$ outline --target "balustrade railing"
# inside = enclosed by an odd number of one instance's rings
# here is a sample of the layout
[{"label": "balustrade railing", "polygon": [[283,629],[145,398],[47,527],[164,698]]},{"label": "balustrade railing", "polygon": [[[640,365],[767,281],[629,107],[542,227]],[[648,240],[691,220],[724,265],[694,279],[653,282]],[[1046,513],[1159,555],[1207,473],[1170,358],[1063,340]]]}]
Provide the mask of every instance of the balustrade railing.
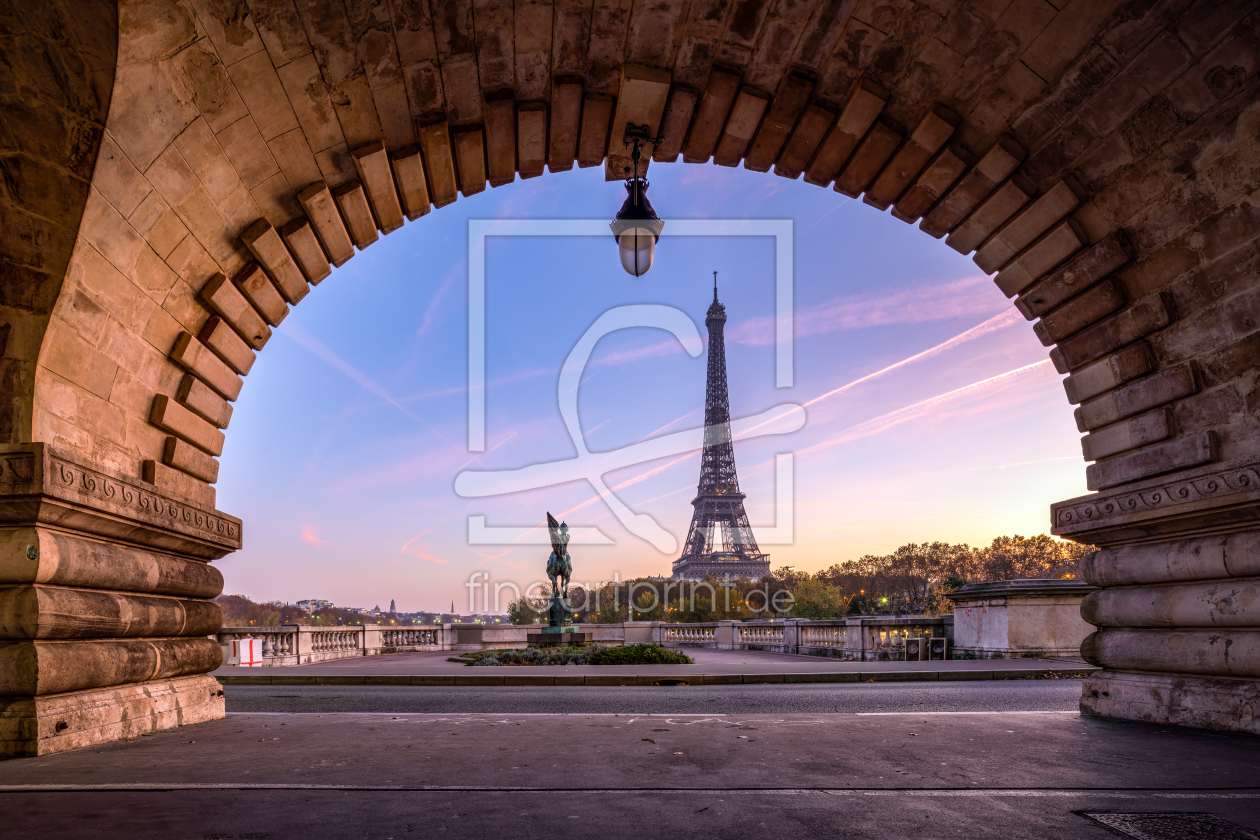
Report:
[{"label": "balustrade railing", "polygon": [[410,649],[443,647],[443,628],[386,628],[379,625],[357,625],[333,627],[302,625],[286,625],[273,627],[224,627],[215,635],[220,644],[225,646],[238,639],[254,638],[262,641],[262,665],[286,665],[305,664]]},{"label": "balustrade railing", "polygon": [[807,624],[800,626],[800,644],[804,646],[819,647],[844,647],[846,643],[846,624],[823,624],[817,625]]},{"label": "balustrade railing", "polygon": [[382,647],[389,648],[408,646],[435,646],[440,644],[439,631],[434,629],[405,629],[401,630],[388,630],[382,631]]},{"label": "balustrade railing", "polygon": [[306,634],[309,638],[311,651],[319,653],[362,649],[362,642],[359,630],[313,630]]},{"label": "balustrade railing", "polygon": [[296,633],[292,632],[276,632],[263,635],[263,659],[271,658],[293,656],[297,653]]},{"label": "balustrade railing", "polygon": [[711,645],[716,643],[717,624],[667,624],[665,628],[665,642],[683,645]]},{"label": "balustrade railing", "polygon": [[[880,661],[928,658],[929,647],[935,659],[942,645],[929,645],[931,639],[946,639],[946,648],[953,643],[953,616],[873,616],[825,620],[790,619],[771,623],[727,621],[683,624],[655,622],[604,626],[598,637],[602,643],[631,643],[630,627],[635,627],[633,641],[649,641],[681,647],[752,648],[788,653],[821,655],[860,661]],[[341,627],[286,625],[273,627],[225,627],[216,636],[225,646],[235,639],[250,637],[261,639],[263,665],[307,664],[344,658],[414,650],[450,650],[457,636],[451,625],[420,627],[357,625]],[[483,642],[483,647],[526,646],[532,626],[494,626],[494,637]],[[907,645],[917,639],[922,643]]]},{"label": "balustrade railing", "polygon": [[298,647],[296,627],[279,626],[281,627],[224,628],[216,635],[220,645],[227,645],[235,639],[253,638],[261,640],[261,653],[264,664],[274,661],[279,665],[281,660],[292,658],[295,665]]},{"label": "balustrade railing", "polygon": [[738,630],[738,638],[740,644],[758,644],[781,645],[785,642],[784,635],[785,628],[781,626],[749,625],[739,625]]}]

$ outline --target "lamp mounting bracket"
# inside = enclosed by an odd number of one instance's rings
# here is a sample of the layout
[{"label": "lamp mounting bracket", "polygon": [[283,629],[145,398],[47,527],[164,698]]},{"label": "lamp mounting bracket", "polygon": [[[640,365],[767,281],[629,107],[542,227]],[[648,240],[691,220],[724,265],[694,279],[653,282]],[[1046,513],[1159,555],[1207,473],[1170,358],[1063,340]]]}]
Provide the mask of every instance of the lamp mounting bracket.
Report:
[{"label": "lamp mounting bracket", "polygon": [[627,123],[623,139],[623,144],[628,146],[632,145],[637,149],[646,144],[660,144],[663,140],[663,135],[655,137],[651,136],[650,128],[647,124],[639,125]]}]

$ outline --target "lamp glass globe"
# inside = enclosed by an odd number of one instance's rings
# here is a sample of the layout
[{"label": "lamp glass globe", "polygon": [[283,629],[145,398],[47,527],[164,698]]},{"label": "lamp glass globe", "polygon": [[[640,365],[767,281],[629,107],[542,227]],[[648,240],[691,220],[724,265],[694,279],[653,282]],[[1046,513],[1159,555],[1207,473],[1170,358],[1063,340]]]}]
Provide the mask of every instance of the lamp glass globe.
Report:
[{"label": "lamp glass globe", "polygon": [[635,226],[625,230],[618,238],[619,252],[622,266],[632,276],[643,276],[651,267],[654,260],[656,237],[652,230],[645,226]]}]

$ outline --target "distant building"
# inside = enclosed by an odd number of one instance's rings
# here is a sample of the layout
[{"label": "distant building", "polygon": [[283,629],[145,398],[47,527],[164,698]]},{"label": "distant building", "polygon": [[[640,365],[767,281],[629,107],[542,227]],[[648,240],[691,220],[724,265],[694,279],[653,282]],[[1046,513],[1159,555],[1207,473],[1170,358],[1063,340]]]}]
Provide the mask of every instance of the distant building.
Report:
[{"label": "distant building", "polygon": [[389,611],[391,615],[396,613],[395,601],[391,598]]},{"label": "distant building", "polygon": [[334,608],[333,602],[321,599],[304,599],[296,602],[296,606],[308,613],[313,613],[321,609]]}]

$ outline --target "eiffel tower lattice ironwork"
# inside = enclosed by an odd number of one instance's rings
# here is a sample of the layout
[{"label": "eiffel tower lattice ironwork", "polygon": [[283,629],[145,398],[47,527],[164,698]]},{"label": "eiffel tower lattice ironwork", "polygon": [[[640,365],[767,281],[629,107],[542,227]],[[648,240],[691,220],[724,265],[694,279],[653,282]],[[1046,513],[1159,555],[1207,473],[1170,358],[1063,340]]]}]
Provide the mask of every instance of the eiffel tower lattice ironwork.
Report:
[{"label": "eiffel tower lattice ironwork", "polygon": [[759,550],[744,508],[745,493],[740,492],[732,444],[724,342],[725,308],[717,298],[717,272],[714,272],[714,298],[705,320],[709,335],[704,439],[701,471],[691,524],[682,555],[673,565],[673,578],[696,580],[707,577],[726,578],[759,578],[769,573],[769,558]]}]

